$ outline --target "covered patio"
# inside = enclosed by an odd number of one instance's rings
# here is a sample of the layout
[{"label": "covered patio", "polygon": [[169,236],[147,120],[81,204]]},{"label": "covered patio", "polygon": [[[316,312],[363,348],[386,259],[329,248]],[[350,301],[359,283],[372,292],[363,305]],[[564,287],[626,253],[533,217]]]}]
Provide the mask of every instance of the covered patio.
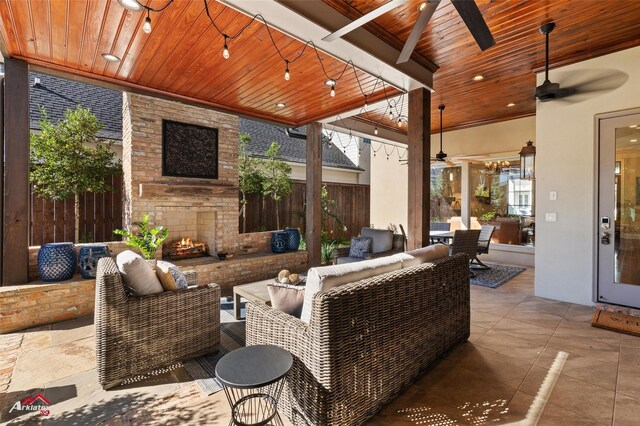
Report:
[{"label": "covered patio", "polygon": [[[638,407],[636,398],[638,337],[592,328],[589,324],[593,308],[533,297],[533,270],[529,270],[496,290],[472,286],[471,335],[468,341],[390,403],[367,423],[372,425],[459,424],[557,424],[596,425],[603,424],[630,425],[636,421]],[[165,424],[169,423],[227,425],[231,419],[227,402],[222,391],[206,397],[183,367],[136,383],[104,392],[98,384],[93,351],[94,343],[92,317],[79,319],[0,336],[5,362],[3,366],[12,370],[10,387],[2,394],[3,420],[23,424],[32,424],[40,420],[38,414],[7,413],[11,405],[26,396],[42,393],[51,401],[51,418],[43,421],[64,424]],[[230,340],[229,347],[238,347],[223,331],[223,339]]]},{"label": "covered patio", "polygon": [[[145,423],[230,424],[232,414],[223,391],[207,393],[186,358],[112,387],[101,371],[102,346],[125,345],[126,337],[105,343],[112,300],[101,292],[110,285],[103,268],[95,279],[48,283],[38,267],[39,246],[29,246],[34,219],[30,177],[30,91],[37,84],[30,73],[39,73],[122,92],[122,228],[132,230],[143,216],[176,232],[149,260],[173,261],[194,287],[186,291],[211,291],[216,320],[196,327],[170,325],[183,339],[209,327],[217,331],[195,341],[219,335],[218,355],[264,343],[285,347],[295,359],[284,394],[296,395],[296,381],[312,380],[314,398],[333,407],[326,412],[305,402],[285,403],[284,424],[385,424],[633,424],[640,414],[640,337],[591,327],[594,309],[640,318],[637,288],[621,297],[615,286],[633,279],[635,205],[633,145],[639,104],[631,95],[640,87],[639,4],[632,0],[537,3],[498,1],[220,1],[122,0],[74,1],[0,0],[0,53],[4,63],[0,93],[2,162],[0,301],[0,420],[16,423],[104,424]],[[300,205],[304,246],[278,254],[271,229],[244,233],[240,217],[240,118],[249,118],[278,129],[305,145],[306,163],[297,168],[304,190]],[[359,159],[364,149],[368,163],[354,164],[352,172],[366,175],[366,213],[374,232],[389,228],[389,248],[375,249],[376,237],[369,238],[367,251],[383,253],[369,267],[336,265],[335,276],[351,276],[330,288],[323,283],[321,260],[326,259],[326,170],[323,177],[323,154],[330,148]],[[499,228],[482,258],[491,264],[523,267],[493,288],[470,284],[467,258],[453,250],[440,257],[421,257],[434,241],[433,222],[448,224],[447,231],[476,232],[483,226]],[[307,277],[307,290],[296,317],[258,303],[243,301],[242,319],[235,318],[231,297],[236,286],[279,278],[281,270]],[[187,235],[207,247],[210,257],[174,260],[168,250]],[[376,385],[375,372],[401,368],[411,357],[424,358],[397,383]],[[623,151],[603,157],[605,119],[625,119],[613,127]],[[609,257],[602,255],[611,235],[615,248],[614,299],[602,284]],[[351,361],[332,345],[349,335],[362,346],[348,372],[336,371]],[[185,164],[193,131],[213,137],[213,154],[195,152]],[[552,80],[569,89],[550,102],[533,93],[547,79],[550,67]],[[399,318],[418,336],[420,321],[429,340],[415,343],[383,335],[404,329]],[[616,178],[611,222],[602,220],[606,187],[592,184]],[[38,396],[47,399],[48,413],[13,410],[14,403]],[[344,314],[340,333],[314,336],[314,330]],[[550,55],[539,26],[554,21]],[[127,250],[124,242],[104,239],[114,258]],[[164,311],[184,317],[200,315],[193,300],[188,308]],[[368,227],[351,230],[350,259],[357,239]],[[331,170],[332,178],[350,185],[340,170]],[[171,151],[171,136],[189,132]],[[423,282],[434,293],[425,297],[418,291]],[[330,392],[347,387],[343,402]],[[523,152],[533,152],[535,167],[525,161]],[[536,142],[534,151],[523,149],[529,139]],[[351,30],[328,36],[355,21]],[[298,352],[308,339],[313,350]],[[380,6],[387,12],[367,19]],[[384,294],[397,296],[397,308]],[[477,256],[477,237],[469,255]],[[357,401],[376,401],[362,409]],[[308,287],[318,280],[315,297]],[[338,202],[355,206],[345,195]]]}]

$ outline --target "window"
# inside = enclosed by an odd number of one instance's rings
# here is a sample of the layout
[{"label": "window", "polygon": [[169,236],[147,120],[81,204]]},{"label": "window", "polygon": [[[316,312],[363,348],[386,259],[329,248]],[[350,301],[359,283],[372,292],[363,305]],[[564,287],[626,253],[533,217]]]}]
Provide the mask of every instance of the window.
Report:
[{"label": "window", "polygon": [[[497,161],[493,159],[471,165],[471,212],[473,217],[477,218],[476,224],[491,224],[496,226],[497,230],[493,240],[500,243],[533,245],[534,209],[533,202],[534,198],[535,180],[520,180],[520,163],[518,157]],[[503,228],[501,232],[498,228]]]},{"label": "window", "polygon": [[430,213],[432,222],[445,222],[455,216],[461,216],[461,204],[462,198],[461,191],[461,167],[431,167],[431,186]]}]

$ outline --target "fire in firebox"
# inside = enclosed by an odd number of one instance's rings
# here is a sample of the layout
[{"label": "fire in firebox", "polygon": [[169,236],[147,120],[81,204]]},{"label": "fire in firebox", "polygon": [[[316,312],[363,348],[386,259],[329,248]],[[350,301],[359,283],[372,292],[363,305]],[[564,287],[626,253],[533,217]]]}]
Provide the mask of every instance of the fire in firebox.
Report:
[{"label": "fire in firebox", "polygon": [[167,256],[172,260],[207,256],[207,247],[206,243],[199,241],[192,241],[191,238],[181,238],[180,240],[176,240],[169,246]]}]

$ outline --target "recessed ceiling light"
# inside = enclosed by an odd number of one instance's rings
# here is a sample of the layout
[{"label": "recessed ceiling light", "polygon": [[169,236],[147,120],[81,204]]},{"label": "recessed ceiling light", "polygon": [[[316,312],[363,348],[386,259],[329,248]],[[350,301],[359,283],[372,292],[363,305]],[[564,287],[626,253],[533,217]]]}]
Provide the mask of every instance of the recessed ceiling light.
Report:
[{"label": "recessed ceiling light", "polygon": [[281,103],[277,103],[276,106],[276,107],[280,108],[284,108],[286,105],[285,103],[279,102]]},{"label": "recessed ceiling light", "polygon": [[334,86],[336,85],[336,81],[332,79],[328,79],[330,80],[325,81],[325,85],[328,86]]},{"label": "recessed ceiling light", "polygon": [[106,61],[111,62],[120,62],[121,60],[120,58],[112,54],[107,53],[104,53],[101,55]]},{"label": "recessed ceiling light", "polygon": [[507,104],[507,107],[514,107],[515,105],[515,103],[511,103]]},{"label": "recessed ceiling light", "polygon": [[639,126],[637,125],[630,125],[629,128],[636,128]]},{"label": "recessed ceiling light", "polygon": [[484,76],[480,75],[477,75],[473,77],[473,81],[480,81],[484,79]]},{"label": "recessed ceiling light", "polygon": [[630,142],[637,142],[637,139],[631,139]]},{"label": "recessed ceiling light", "polygon": [[142,10],[142,6],[138,1],[134,0],[117,0],[120,5],[125,8],[132,11],[137,12]]}]

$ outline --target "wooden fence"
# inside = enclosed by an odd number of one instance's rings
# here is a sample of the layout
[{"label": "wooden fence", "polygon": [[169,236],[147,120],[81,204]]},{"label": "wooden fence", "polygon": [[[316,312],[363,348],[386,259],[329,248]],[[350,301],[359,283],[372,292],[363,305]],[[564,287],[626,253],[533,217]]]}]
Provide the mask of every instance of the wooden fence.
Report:
[{"label": "wooden fence", "polygon": [[[329,231],[329,238],[341,237],[346,239],[359,234],[361,228],[370,225],[370,187],[366,185],[360,185],[329,183],[323,183],[327,188],[329,199],[336,202],[330,208],[342,221],[347,230],[345,231],[339,228],[333,219],[329,220],[326,227]],[[289,196],[279,202],[280,227],[299,227],[304,233],[305,223],[305,217],[304,208],[306,196],[306,186],[304,181],[295,181],[293,191]],[[274,203],[271,199],[263,200],[259,194],[250,194],[247,209],[246,232],[268,231],[277,229]],[[240,231],[242,232],[243,219],[240,215]]]},{"label": "wooden fence", "polygon": [[[100,193],[86,193],[80,196],[80,236],[81,242],[97,242],[112,241],[118,239],[113,233],[114,229],[122,228],[122,175],[110,177],[108,182],[114,190],[110,192]],[[31,221],[29,245],[40,245],[53,242],[73,241],[75,221],[74,216],[74,204],[73,199],[62,201],[53,201],[36,196],[32,190],[31,197],[31,208],[30,217]]]}]

